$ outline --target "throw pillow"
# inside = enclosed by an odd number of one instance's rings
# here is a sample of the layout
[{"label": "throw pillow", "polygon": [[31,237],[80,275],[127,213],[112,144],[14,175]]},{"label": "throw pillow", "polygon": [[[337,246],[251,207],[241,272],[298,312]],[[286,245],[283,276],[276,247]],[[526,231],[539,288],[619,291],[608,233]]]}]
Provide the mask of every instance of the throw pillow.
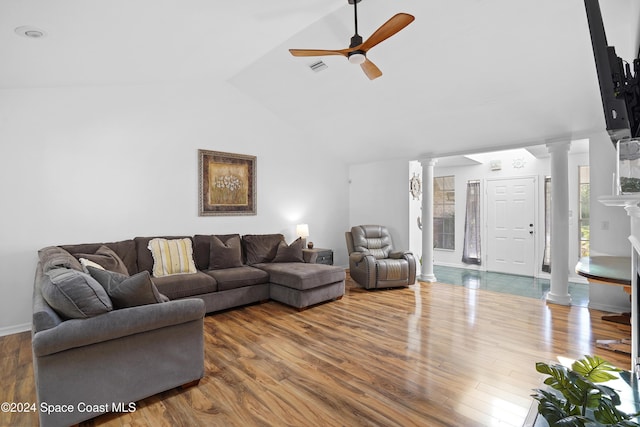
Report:
[{"label": "throw pillow", "polygon": [[77,253],[73,255],[78,259],[83,258],[93,262],[108,270],[128,275],[129,273],[126,266],[122,260],[113,250],[106,246],[104,244],[98,248],[94,254]]},{"label": "throw pillow", "polygon": [[197,272],[193,258],[193,251],[191,239],[187,238],[169,240],[162,238],[155,238],[149,241],[148,249],[151,251],[154,262],[153,267],[153,277],[160,277],[175,274],[182,274],[187,273],[192,274]]},{"label": "throw pillow", "polygon": [[243,267],[242,257],[241,242],[239,235],[227,236],[227,240],[223,241],[224,237],[215,235],[210,237],[210,252],[209,269],[220,269],[238,267]]},{"label": "throw pillow", "polygon": [[43,272],[46,272],[52,269],[56,269],[62,267],[82,271],[82,267],[77,259],[72,256],[69,252],[57,246],[50,246],[39,250],[38,255],[43,268]]},{"label": "throw pillow", "polygon": [[82,266],[83,270],[85,273],[89,273],[87,267],[90,267],[89,266],[103,270],[105,270],[106,269],[97,263],[89,260],[85,258],[79,258],[80,263]]},{"label": "throw pillow", "polygon": [[111,311],[113,307],[112,303],[103,287],[93,278],[87,274],[76,270],[65,268],[56,268],[46,272],[41,284],[41,290],[43,297],[51,307],[62,317],[66,319],[79,318],[88,318]]},{"label": "throw pillow", "polygon": [[288,246],[283,240],[278,247],[276,255],[272,262],[276,263],[281,262],[304,262],[302,248],[303,250],[303,242],[302,238],[298,238]]},{"label": "throw pillow", "polygon": [[259,263],[271,262],[275,258],[279,244],[284,240],[284,236],[281,234],[268,234],[264,235],[244,235],[242,239],[244,244],[246,260],[247,265],[251,265]]},{"label": "throw pillow", "polygon": [[89,266],[88,268],[89,272],[105,290],[109,296],[115,309],[144,305],[169,301],[167,297],[159,293],[149,274],[146,270],[132,276],[128,276],[115,272],[99,269]]}]

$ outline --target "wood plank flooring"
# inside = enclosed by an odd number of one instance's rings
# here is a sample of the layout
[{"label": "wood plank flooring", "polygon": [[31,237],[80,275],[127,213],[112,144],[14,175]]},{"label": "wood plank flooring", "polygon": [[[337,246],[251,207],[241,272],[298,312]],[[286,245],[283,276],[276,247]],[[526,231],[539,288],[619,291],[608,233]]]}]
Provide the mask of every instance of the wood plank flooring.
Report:
[{"label": "wood plank flooring", "polygon": [[[535,371],[535,361],[554,361],[557,357],[578,358],[585,354],[597,354],[625,370],[631,365],[629,356],[595,348],[595,339],[616,339],[630,337],[629,328],[600,320],[602,312],[580,307],[549,305],[540,300],[438,283],[420,283],[409,288],[369,292],[358,288],[348,279],[346,296],[341,300],[320,305],[301,312],[275,302],[249,306],[207,316],[205,320],[205,376],[198,386],[183,390],[175,389],[139,401],[135,412],[127,414],[107,414],[85,422],[85,426],[476,426],[521,426],[531,402],[530,391],[540,385],[540,377]],[[0,402],[35,402],[29,332],[0,338]],[[33,413],[0,413],[0,426],[37,426],[37,415]]]}]

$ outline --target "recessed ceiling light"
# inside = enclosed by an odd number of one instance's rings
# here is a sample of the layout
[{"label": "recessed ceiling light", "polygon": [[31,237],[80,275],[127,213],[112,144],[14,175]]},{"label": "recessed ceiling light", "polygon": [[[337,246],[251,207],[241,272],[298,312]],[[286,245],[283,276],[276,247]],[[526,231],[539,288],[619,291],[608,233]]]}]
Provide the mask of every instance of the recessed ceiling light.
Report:
[{"label": "recessed ceiling light", "polygon": [[31,26],[21,26],[16,28],[15,28],[14,32],[19,35],[24,37],[33,38],[43,38],[46,34],[44,30]]}]

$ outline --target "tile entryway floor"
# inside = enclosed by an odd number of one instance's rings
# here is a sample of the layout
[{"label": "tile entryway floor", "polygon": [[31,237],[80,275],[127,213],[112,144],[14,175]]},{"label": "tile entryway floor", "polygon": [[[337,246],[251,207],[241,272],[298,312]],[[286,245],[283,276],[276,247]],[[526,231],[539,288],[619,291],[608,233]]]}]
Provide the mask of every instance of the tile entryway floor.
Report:
[{"label": "tile entryway floor", "polygon": [[[459,268],[440,266],[435,265],[434,272],[438,282],[456,285],[464,286],[470,289],[483,289],[503,293],[508,293],[521,296],[539,299],[544,299],[547,293],[550,289],[550,281],[546,279],[500,273],[481,271]],[[574,306],[588,307],[589,297],[589,289],[587,284],[574,283],[569,282],[569,292]]]}]

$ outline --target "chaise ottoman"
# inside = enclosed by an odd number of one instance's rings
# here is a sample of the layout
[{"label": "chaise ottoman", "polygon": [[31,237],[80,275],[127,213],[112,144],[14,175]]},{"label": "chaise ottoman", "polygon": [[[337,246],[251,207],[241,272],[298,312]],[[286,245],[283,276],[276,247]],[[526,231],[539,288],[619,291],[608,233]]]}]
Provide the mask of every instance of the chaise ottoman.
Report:
[{"label": "chaise ottoman", "polygon": [[270,281],[270,298],[277,301],[297,308],[301,310],[315,304],[327,301],[339,299],[344,295],[346,273],[342,267],[319,264],[287,262],[283,263],[261,263],[253,266],[269,273]]}]

